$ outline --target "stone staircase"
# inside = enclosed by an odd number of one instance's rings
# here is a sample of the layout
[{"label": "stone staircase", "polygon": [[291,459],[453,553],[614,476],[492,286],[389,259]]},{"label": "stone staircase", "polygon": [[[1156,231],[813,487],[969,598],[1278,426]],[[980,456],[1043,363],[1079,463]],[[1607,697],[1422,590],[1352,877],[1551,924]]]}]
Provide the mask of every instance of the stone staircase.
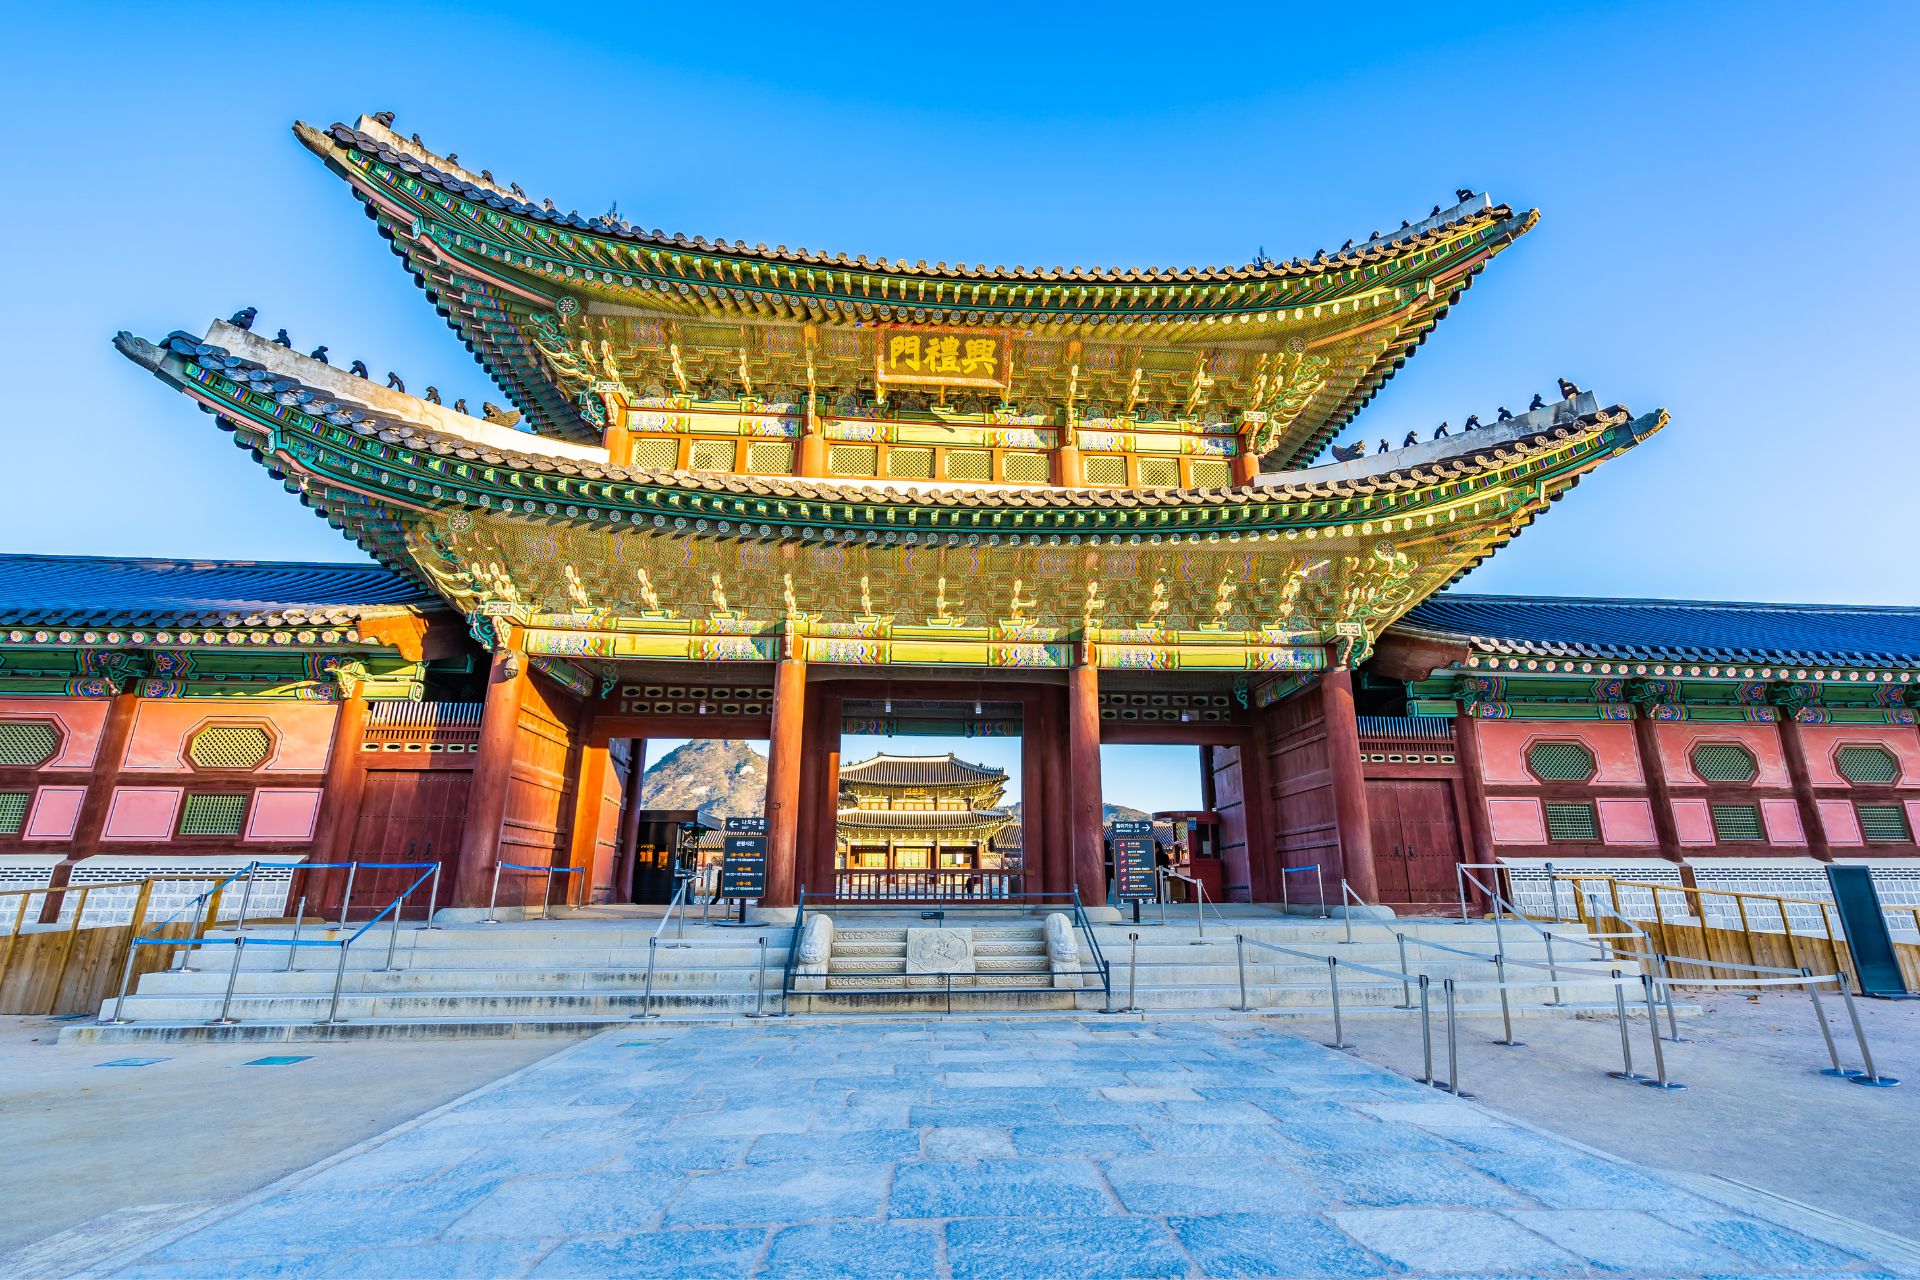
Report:
[{"label": "stone staircase", "polygon": [[[286,927],[252,926],[236,977],[231,946],[199,948],[186,967],[145,975],[125,1001],[121,1023],[82,1022],[63,1029],[62,1041],[213,1040],[279,1041],[379,1037],[483,1038],[583,1034],[626,1022],[643,1011],[668,1018],[727,1018],[785,1012],[800,1015],[1055,1013],[1101,1011],[1109,1000],[1096,978],[1029,972],[1049,969],[1041,917],[949,909],[944,927],[972,930],[975,973],[958,979],[907,971],[907,937],[922,920],[847,911],[839,918],[825,975],[781,998],[793,929],[782,924],[747,930],[690,922],[650,947],[658,919],[584,918],[483,923],[443,912],[441,928],[374,929],[349,948],[339,983],[338,1022],[328,1022],[340,952],[323,946],[290,949],[265,944]],[[1237,934],[1244,936],[1249,1003],[1265,1017],[1323,1019],[1330,1009],[1326,955],[1398,974],[1399,944],[1380,924],[1355,921],[1350,944],[1343,923],[1252,911],[1198,930],[1190,917],[1160,925],[1099,924],[1093,932],[1111,968],[1115,1009],[1132,1005],[1147,1014],[1214,1014],[1240,1005]],[[1559,1015],[1614,1008],[1611,989],[1593,979],[1632,962],[1595,960],[1574,925],[1556,929],[1557,988],[1545,970],[1509,967],[1514,1016]],[[1441,1010],[1441,980],[1488,981],[1495,971],[1486,961],[1409,945],[1409,969],[1430,975],[1432,1009]],[[1342,1010],[1354,1016],[1385,1015],[1405,1002],[1400,980],[1341,970]],[[1395,929],[1447,945],[1491,954],[1497,931],[1490,922],[1397,920]],[[1545,946],[1536,934],[1507,925],[1503,939],[1511,959],[1545,962]],[[1497,995],[1464,986],[1456,1006],[1468,1014],[1497,1009]],[[215,1024],[231,977],[230,1025]],[[331,941],[333,931],[309,926],[303,937]],[[1308,953],[1306,958],[1265,950],[1260,942]],[[651,997],[645,996],[649,950],[654,959]],[[1079,966],[1092,967],[1083,934]]]},{"label": "stone staircase", "polygon": [[1042,918],[997,916],[994,920],[960,925],[970,937],[972,973],[945,975],[909,972],[909,931],[925,927],[918,918],[909,922],[875,919],[863,914],[835,932],[826,974],[815,984],[819,990],[797,990],[789,1000],[794,1013],[874,1013],[1072,1010],[1079,1007],[1074,990],[1058,990],[1049,965]]}]

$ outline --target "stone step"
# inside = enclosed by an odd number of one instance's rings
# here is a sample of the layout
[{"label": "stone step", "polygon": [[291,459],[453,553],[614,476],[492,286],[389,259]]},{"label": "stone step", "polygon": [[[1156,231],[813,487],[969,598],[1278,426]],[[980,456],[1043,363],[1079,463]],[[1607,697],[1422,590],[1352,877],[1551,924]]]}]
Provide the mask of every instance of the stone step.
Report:
[{"label": "stone step", "polygon": [[[451,991],[640,990],[647,980],[644,967],[487,970],[347,970],[341,977],[341,990],[359,992]],[[653,977],[655,989],[716,990],[751,990],[759,976],[758,966],[681,968],[658,966]],[[333,970],[297,970],[293,972],[241,972],[235,992],[259,995],[333,990]],[[217,999],[225,992],[229,977],[223,973],[166,971],[144,976],[136,988],[141,995],[199,996]],[[768,965],[764,985],[777,989],[784,973],[782,966]]]},{"label": "stone step", "polygon": [[[617,992],[426,992],[383,994],[341,993],[339,1017],[360,1020],[383,1019],[410,1021],[439,1018],[566,1018],[635,1013],[641,1008],[643,993],[636,989]],[[236,993],[228,1014],[242,1022],[318,1020],[326,1016],[331,1003],[330,993],[255,995]],[[219,1014],[220,1000],[195,997],[180,998],[142,995],[128,997],[122,1016],[137,1023],[210,1021]],[[652,1004],[658,1008],[726,1014],[748,1011],[757,1004],[752,991],[662,991],[656,986]],[[776,990],[763,997],[768,1006],[778,1007]],[[112,1001],[106,1002],[104,1013],[112,1015]]]}]

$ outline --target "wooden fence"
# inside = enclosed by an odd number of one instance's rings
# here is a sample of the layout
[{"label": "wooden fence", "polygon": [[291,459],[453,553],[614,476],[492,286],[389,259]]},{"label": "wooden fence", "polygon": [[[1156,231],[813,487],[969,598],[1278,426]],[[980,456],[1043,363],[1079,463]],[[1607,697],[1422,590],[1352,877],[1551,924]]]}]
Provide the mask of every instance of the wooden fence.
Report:
[{"label": "wooden fence", "polygon": [[[171,880],[207,882],[208,877],[170,876],[143,880],[91,884],[56,890],[40,888],[0,892],[0,918],[13,926],[0,942],[0,1014],[59,1015],[93,1012],[120,990],[132,941],[139,936],[192,939],[202,936],[219,911],[220,889],[213,890],[205,912],[192,918],[156,924],[147,919],[155,883]],[[88,899],[95,890],[136,888],[138,893],[130,922],[119,924],[88,924]],[[141,975],[168,968],[178,948],[169,946],[139,947],[131,977],[136,985]],[[50,896],[73,900],[63,923],[42,926],[28,916],[38,916],[40,903]]]},{"label": "wooden fence", "polygon": [[[1859,990],[1848,943],[1835,925],[1831,902],[1770,894],[1633,881],[1604,876],[1573,874],[1556,877],[1572,884],[1571,899],[1578,921],[1597,934],[1618,933],[1617,919],[1592,916],[1588,895],[1605,898],[1615,915],[1624,918],[1620,890],[1650,894],[1655,918],[1634,920],[1656,953],[1736,964],[1810,970],[1816,974],[1840,972]],[[1896,942],[1893,948],[1909,990],[1920,990],[1920,945]],[[1739,972],[1671,961],[1672,977],[1697,980],[1741,976]],[[1819,928],[1794,928],[1793,917],[1818,913]],[[1738,917],[1739,927],[1733,929],[1708,922],[1714,915]],[[1730,909],[1710,911],[1707,899],[1732,899]],[[1614,944],[1631,953],[1634,939],[1623,939]]]}]

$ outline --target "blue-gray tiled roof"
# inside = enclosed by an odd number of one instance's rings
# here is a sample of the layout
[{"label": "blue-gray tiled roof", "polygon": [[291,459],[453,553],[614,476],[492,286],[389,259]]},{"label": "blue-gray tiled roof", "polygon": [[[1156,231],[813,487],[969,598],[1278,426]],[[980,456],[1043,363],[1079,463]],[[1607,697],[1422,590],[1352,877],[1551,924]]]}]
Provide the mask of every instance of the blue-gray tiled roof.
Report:
[{"label": "blue-gray tiled roof", "polygon": [[344,621],[402,606],[437,604],[437,599],[392,572],[375,565],[27,555],[0,555],[0,623],[22,626],[116,626],[277,625],[284,622]]},{"label": "blue-gray tiled roof", "polygon": [[1844,606],[1454,594],[1446,593],[1421,602],[1396,625],[1465,640],[1484,650],[1558,657],[1634,657],[1868,668],[1920,666],[1920,607]]}]

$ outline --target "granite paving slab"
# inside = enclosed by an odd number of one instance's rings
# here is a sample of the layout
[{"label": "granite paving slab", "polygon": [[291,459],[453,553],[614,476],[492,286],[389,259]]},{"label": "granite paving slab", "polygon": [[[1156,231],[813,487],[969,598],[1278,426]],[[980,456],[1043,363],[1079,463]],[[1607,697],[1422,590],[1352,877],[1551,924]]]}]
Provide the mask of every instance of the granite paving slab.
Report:
[{"label": "granite paving slab", "polygon": [[100,1274],[132,1276],[598,1276],[794,1278],[925,1276],[968,1280],[1004,1277],[1392,1276],[1851,1277],[1910,1274],[1905,1256],[1877,1256],[1872,1233],[1853,1233],[1596,1153],[1263,1023],[1222,1019],[1144,1024],[1065,1019],[651,1026],[644,1041],[618,1030],[582,1043],[270,1187],[161,1234],[111,1262]]}]

